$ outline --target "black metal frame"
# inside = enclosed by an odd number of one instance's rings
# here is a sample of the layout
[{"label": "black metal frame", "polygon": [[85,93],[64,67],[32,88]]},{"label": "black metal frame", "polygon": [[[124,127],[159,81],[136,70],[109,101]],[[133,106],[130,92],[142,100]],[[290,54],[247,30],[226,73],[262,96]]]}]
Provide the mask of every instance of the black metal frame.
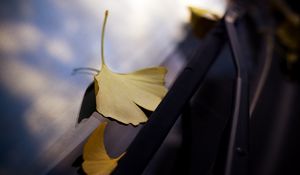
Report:
[{"label": "black metal frame", "polygon": [[153,113],[148,121],[138,134],[128,149],[124,157],[119,162],[117,167],[112,174],[117,175],[138,175],[142,174],[147,165],[158,149],[174,124],[193,95],[199,87],[205,78],[210,68],[215,61],[222,47],[227,39],[229,39],[236,69],[236,82],[233,114],[230,123],[231,128],[229,133],[228,150],[225,165],[225,175],[237,174],[244,175],[248,173],[249,131],[248,86],[248,82],[247,71],[239,52],[239,44],[236,30],[235,29],[235,22],[240,16],[240,11],[232,7],[226,15],[208,35],[204,40],[204,44],[201,49],[187,65],[179,76],[170,90],[159,106]]}]

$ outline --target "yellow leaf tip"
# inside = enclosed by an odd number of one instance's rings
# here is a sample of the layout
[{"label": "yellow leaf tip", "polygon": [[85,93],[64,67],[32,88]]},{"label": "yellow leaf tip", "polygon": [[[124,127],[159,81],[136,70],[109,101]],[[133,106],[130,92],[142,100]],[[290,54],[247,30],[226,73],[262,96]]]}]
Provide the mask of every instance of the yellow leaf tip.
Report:
[{"label": "yellow leaf tip", "polygon": [[88,139],[86,144],[84,146],[83,153],[83,157],[84,161],[82,165],[84,171],[88,174],[103,174],[107,175],[111,173],[115,168],[117,165],[118,160],[122,157],[125,153],[122,154],[116,158],[112,158],[107,154],[104,143],[104,133],[106,126],[108,123],[106,122],[102,122],[91,135]]}]

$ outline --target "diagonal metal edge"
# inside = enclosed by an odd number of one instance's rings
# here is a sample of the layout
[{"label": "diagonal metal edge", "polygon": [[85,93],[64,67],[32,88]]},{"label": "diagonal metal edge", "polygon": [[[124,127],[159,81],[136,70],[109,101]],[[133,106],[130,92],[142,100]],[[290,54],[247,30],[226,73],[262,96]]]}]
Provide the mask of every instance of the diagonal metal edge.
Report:
[{"label": "diagonal metal edge", "polygon": [[27,174],[46,174],[53,168],[57,165],[66,157],[80,144],[99,126],[99,124],[107,120],[99,114],[95,112],[88,119],[84,120],[79,124],[78,125],[67,132],[60,138],[49,148],[45,151],[40,154],[33,165],[31,169],[32,171]]}]

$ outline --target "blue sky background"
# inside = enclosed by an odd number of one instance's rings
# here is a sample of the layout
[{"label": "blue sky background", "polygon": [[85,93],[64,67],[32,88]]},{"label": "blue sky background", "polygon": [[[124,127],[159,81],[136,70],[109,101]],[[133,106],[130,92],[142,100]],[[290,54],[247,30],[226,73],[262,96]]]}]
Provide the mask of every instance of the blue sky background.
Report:
[{"label": "blue sky background", "polygon": [[36,157],[50,146],[69,129],[75,125],[84,91],[93,79],[93,75],[71,75],[74,68],[83,67],[100,68],[100,31],[105,8],[110,10],[105,41],[105,53],[107,64],[114,70],[118,72],[126,72],[144,67],[160,65],[166,56],[172,51],[176,44],[183,36],[182,26],[186,19],[186,10],[181,2],[167,0],[163,2],[156,0],[140,2],[136,0],[120,1],[77,0],[73,1],[47,0],[42,1],[36,0],[5,0],[0,2],[0,18],[1,22],[0,29],[0,98],[0,174],[26,174]]}]

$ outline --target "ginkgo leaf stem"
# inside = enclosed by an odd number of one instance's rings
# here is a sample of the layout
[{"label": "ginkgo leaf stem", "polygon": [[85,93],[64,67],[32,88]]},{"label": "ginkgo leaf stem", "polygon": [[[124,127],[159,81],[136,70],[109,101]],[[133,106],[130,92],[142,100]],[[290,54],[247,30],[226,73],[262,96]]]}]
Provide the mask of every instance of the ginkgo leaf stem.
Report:
[{"label": "ginkgo leaf stem", "polygon": [[102,66],[105,65],[104,52],[104,37],[106,25],[108,14],[108,10],[106,10],[105,13],[104,21],[102,26],[101,41],[101,56]]}]

